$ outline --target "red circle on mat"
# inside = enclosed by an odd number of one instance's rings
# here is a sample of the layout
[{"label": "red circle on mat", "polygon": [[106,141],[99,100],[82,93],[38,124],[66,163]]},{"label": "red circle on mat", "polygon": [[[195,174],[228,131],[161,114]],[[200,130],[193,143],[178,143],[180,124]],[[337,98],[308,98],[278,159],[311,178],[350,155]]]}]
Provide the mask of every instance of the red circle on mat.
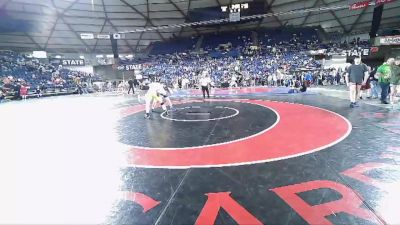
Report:
[{"label": "red circle on mat", "polygon": [[[246,138],[219,144],[184,148],[165,149],[159,148],[151,148],[132,146],[128,152],[128,161],[129,165],[137,167],[172,168],[213,167],[233,166],[259,163],[280,160],[299,156],[315,152],[331,146],[341,141],[349,135],[352,128],[350,122],[339,114],[323,109],[311,106],[281,102],[261,100],[254,100],[239,99],[235,100],[212,100],[215,101],[233,101],[260,105],[273,110],[279,115],[279,122],[273,127]],[[134,106],[123,111],[122,115],[127,116],[144,110],[144,105]],[[195,102],[193,101],[187,101],[182,103]]]}]

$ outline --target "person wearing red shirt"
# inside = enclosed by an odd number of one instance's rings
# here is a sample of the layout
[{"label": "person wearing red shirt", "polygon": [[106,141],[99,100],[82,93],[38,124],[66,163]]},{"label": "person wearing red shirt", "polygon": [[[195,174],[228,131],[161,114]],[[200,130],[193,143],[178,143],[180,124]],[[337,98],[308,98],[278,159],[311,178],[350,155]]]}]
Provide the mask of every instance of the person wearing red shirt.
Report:
[{"label": "person wearing red shirt", "polygon": [[29,86],[26,84],[22,84],[20,90],[20,95],[21,95],[23,100],[26,100],[27,98]]}]

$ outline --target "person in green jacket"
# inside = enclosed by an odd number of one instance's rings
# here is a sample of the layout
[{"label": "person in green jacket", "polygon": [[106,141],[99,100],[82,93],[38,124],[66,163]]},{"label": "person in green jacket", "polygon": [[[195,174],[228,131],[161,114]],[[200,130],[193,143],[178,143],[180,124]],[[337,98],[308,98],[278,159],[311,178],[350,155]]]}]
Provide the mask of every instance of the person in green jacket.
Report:
[{"label": "person in green jacket", "polygon": [[390,102],[394,108],[395,100],[395,98],[400,88],[400,56],[397,56],[395,60],[394,64],[392,67],[392,71],[390,83],[391,90],[390,97]]},{"label": "person in green jacket", "polygon": [[390,82],[391,78],[392,71],[392,67],[394,64],[394,58],[388,58],[387,61],[380,66],[378,67],[376,75],[382,90],[381,95],[381,99],[380,99],[382,104],[389,104],[387,101],[387,97],[389,93]]}]

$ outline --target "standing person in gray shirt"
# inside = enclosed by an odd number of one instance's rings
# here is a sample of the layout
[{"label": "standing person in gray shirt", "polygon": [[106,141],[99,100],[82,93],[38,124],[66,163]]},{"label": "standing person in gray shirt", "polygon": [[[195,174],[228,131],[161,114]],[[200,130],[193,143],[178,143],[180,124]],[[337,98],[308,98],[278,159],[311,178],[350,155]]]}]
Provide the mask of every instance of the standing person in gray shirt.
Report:
[{"label": "standing person in gray shirt", "polygon": [[350,102],[350,107],[353,108],[358,106],[356,101],[358,98],[361,92],[361,86],[366,84],[369,75],[367,66],[365,64],[361,63],[361,57],[356,57],[354,60],[354,64],[348,67],[346,74],[346,81],[348,88],[349,86]]}]

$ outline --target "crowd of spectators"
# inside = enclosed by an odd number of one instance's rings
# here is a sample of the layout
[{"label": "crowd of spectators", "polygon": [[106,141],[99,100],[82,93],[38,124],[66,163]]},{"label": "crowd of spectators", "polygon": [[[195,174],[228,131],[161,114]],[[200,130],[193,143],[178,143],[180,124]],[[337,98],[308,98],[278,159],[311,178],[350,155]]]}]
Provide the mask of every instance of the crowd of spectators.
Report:
[{"label": "crowd of spectators", "polygon": [[96,78],[91,74],[62,68],[62,66],[43,63],[38,59],[33,58],[11,51],[0,51],[0,100],[4,100],[5,98],[14,99],[25,99],[29,95],[40,97],[44,94],[58,92],[74,92],[83,93],[82,88],[89,85]]},{"label": "crowd of spectators", "polygon": [[[307,82],[308,85],[335,85],[344,84],[344,70],[332,68],[327,69],[323,69],[321,62],[309,54],[309,51],[326,47],[328,51],[333,52],[338,49],[345,48],[345,45],[353,43],[332,44],[328,47],[322,44],[313,30],[308,33],[304,34],[298,31],[294,32],[266,32],[258,34],[259,43],[255,46],[249,33],[240,33],[234,37],[237,41],[232,42],[232,38],[226,40],[226,48],[217,47],[224,41],[219,38],[216,45],[211,45],[212,41],[207,37],[205,45],[206,51],[201,53],[183,52],[172,54],[151,56],[145,61],[140,62],[142,65],[142,74],[146,77],[157,76],[169,83],[175,84],[180,87],[195,87],[198,83],[201,74],[205,69],[210,75],[213,85],[218,86],[224,84],[230,86],[239,86],[262,85],[285,86],[297,85],[298,83]],[[236,51],[240,54],[236,56],[232,56],[232,51]]]},{"label": "crowd of spectators", "polygon": [[[320,61],[310,54],[311,50],[326,49],[327,54],[351,47],[367,46],[369,44],[358,40],[348,42],[322,44],[315,29],[305,29],[281,30],[268,30],[260,32],[242,32],[219,34],[204,36],[202,51],[192,52],[198,38],[188,38],[186,52],[183,47],[173,54],[162,54],[171,50],[175,44],[184,43],[183,41],[155,45],[151,55],[143,59],[126,59],[123,63],[141,64],[141,76],[146,77],[159,77],[164,81],[177,87],[189,88],[197,86],[204,71],[208,73],[214,86],[251,86],[258,85],[281,86],[292,86],[297,87],[303,84],[309,85],[337,85],[344,84],[344,76],[345,72],[341,69],[329,68],[324,68]],[[14,98],[23,98],[26,93],[36,93],[38,97],[48,89],[61,91],[71,90],[78,93],[88,92],[86,88],[97,78],[90,74],[64,69],[60,66],[42,63],[38,60],[30,58],[14,52],[5,51],[0,53],[0,87],[2,91],[1,99],[6,95],[13,94]],[[109,82],[115,89],[120,85]],[[159,45],[160,49],[155,48]]]}]

